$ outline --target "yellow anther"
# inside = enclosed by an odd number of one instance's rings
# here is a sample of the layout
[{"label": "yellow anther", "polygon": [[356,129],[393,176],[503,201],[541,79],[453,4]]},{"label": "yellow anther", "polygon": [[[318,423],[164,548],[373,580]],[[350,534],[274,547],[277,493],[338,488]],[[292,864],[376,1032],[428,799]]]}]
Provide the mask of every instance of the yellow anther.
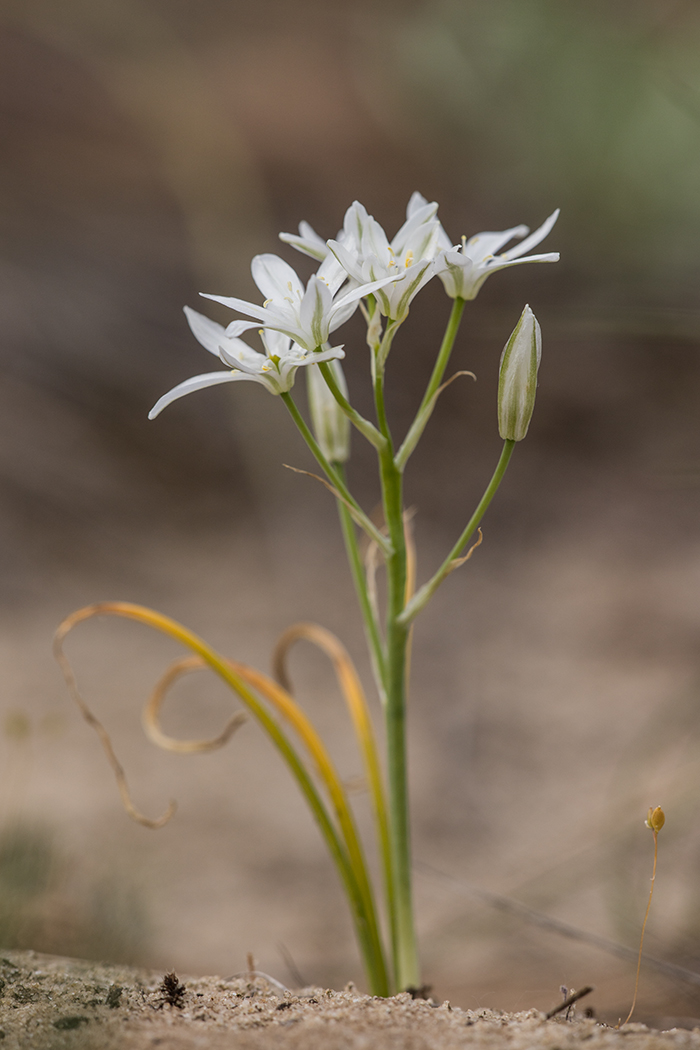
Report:
[{"label": "yellow anther", "polygon": [[413,262],[413,253],[410,249],[406,255],[404,264],[407,269]]},{"label": "yellow anther", "polygon": [[273,298],[269,298],[263,302],[263,308],[266,308],[269,304],[273,302]]},{"label": "yellow anther", "polygon": [[293,282],[289,281],[287,282],[287,286],[290,292],[293,292],[293,288],[292,283]]}]

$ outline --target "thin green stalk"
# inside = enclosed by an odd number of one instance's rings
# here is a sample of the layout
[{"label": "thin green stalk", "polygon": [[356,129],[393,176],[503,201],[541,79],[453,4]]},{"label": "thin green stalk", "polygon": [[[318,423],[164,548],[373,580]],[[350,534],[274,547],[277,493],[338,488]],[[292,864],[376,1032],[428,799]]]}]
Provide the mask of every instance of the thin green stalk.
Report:
[{"label": "thin green stalk", "polygon": [[332,394],[341,408],[359,432],[380,452],[385,443],[383,436],[372,423],[365,419],[355,410],[339,388],[328,362],[320,362],[318,366]]},{"label": "thin green stalk", "polygon": [[410,455],[414,449],[432,413],[459,328],[466,300],[456,298],[454,302],[436,361],[422,400],[413,422],[395,458],[396,465],[403,470]]},{"label": "thin green stalk", "polygon": [[[349,562],[359,600],[372,660],[373,670],[383,711],[387,706],[386,660],[379,629],[367,590],[366,575],[359,554],[354,526],[347,509],[338,500],[338,509]],[[375,808],[377,816],[378,837],[382,861],[385,900],[389,925],[395,980],[396,976],[396,962],[399,952],[399,940],[396,910],[394,906],[394,864],[389,817],[383,791],[380,796],[375,790]]]},{"label": "thin green stalk", "polygon": [[427,387],[419,409],[418,414],[427,406],[437,391],[442,381],[451,354],[461,321],[466,301],[460,298],[453,300],[453,305],[440,349]]},{"label": "thin green stalk", "polygon": [[[346,505],[340,501],[336,501],[348,560],[360,607],[369,648],[372,660],[373,672],[382,705],[384,707],[386,694],[385,679],[385,660],[382,640],[372,604],[369,597],[366,574],[359,550],[353,521]],[[337,474],[344,479],[342,465],[336,464]]]},{"label": "thin green stalk", "polygon": [[380,455],[380,472],[385,518],[393,551],[386,559],[387,590],[386,637],[386,676],[387,698],[385,714],[393,884],[392,913],[396,934],[394,949],[394,966],[397,985],[401,990],[420,984],[420,976],[412,901],[412,880],[407,765],[406,716],[406,668],[408,628],[400,622],[405,600],[406,572],[406,550],[403,518],[402,477],[394,462],[393,449],[384,403],[382,365],[376,361],[374,387],[377,416],[381,431],[387,439],[387,448]]},{"label": "thin green stalk", "polygon": [[283,393],[279,395],[287,407],[296,425],[310,450],[325,473],[332,485],[340,494],[352,510],[352,514],[370,538],[376,541],[386,555],[390,549],[390,544],[385,537],[370,520],[349,491],[343,479],[327,460],[289,393]]},{"label": "thin green stalk", "polygon": [[505,473],[516,442],[508,439],[504,443],[503,449],[496,469],[477,507],[463,532],[443,563],[431,579],[418,590],[399,617],[401,624],[407,627],[427,603],[444,579],[455,567],[455,560],[459,558],[471,536],[477,528],[497,490]]}]

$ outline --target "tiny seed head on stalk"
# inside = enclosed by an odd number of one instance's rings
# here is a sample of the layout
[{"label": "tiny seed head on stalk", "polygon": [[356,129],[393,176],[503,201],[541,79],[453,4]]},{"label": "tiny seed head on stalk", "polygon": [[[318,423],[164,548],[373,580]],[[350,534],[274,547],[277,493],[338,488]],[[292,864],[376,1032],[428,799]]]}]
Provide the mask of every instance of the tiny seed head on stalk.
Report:
[{"label": "tiny seed head on stalk", "polygon": [[661,830],[665,823],[665,815],[661,807],[657,806],[658,807],[650,807],[645,822],[646,826],[656,834]]},{"label": "tiny seed head on stalk", "polygon": [[649,896],[641,933],[638,959],[633,1000],[632,1005],[625,1021],[618,1025],[618,1029],[628,1023],[633,1013],[636,1004],[640,972],[643,945],[645,930],[649,914],[655,881],[657,861],[657,834],[663,827],[665,823],[665,815],[663,809],[659,806],[649,808],[645,822],[646,826],[654,833],[654,852],[653,869]]}]

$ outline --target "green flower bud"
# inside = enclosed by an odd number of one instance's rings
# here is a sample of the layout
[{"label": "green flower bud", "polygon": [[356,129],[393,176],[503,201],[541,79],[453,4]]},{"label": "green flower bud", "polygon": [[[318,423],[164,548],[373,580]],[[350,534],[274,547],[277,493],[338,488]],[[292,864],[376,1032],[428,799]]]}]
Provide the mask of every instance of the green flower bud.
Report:
[{"label": "green flower bud", "polygon": [[504,349],[501,357],[498,392],[498,409],[499,431],[503,439],[519,441],[525,437],[533,414],[537,382],[537,374],[541,357],[541,328],[532,310],[526,305],[520,318]]},{"label": "green flower bud", "polygon": [[[338,404],[325,381],[318,366],[310,365],[306,370],[309,407],[314,434],[323,454],[332,463],[344,463],[350,456],[350,421]],[[339,361],[331,360],[329,364],[333,372],[335,380],[343,396],[347,397],[347,387],[343,371]]]}]

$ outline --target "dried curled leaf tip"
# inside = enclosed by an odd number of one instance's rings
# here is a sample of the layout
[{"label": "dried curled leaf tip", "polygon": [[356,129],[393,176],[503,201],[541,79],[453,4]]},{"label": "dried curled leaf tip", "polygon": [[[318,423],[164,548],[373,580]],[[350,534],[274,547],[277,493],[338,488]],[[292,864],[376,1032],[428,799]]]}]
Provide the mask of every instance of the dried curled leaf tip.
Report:
[{"label": "dried curled leaf tip", "polygon": [[665,815],[661,807],[659,806],[649,808],[645,824],[653,831],[657,833],[661,830],[665,823]]}]

